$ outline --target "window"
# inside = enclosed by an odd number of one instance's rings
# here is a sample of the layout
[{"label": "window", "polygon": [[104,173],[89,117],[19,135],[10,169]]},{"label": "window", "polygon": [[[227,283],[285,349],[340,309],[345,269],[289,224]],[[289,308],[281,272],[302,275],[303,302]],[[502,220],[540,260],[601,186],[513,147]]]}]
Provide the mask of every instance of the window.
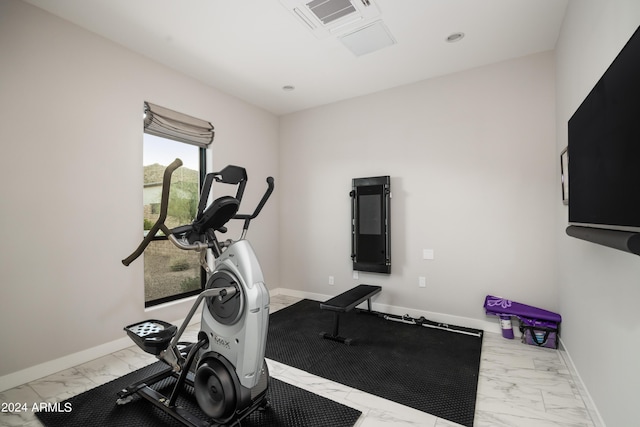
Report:
[{"label": "window", "polygon": [[[185,117],[191,121],[186,133],[193,133],[193,123],[198,120],[145,102],[145,128],[143,142],[143,168],[144,172],[143,189],[143,203],[144,207],[143,226],[145,234],[153,225],[159,216],[163,174],[166,167],[178,157],[182,160],[183,166],[177,169],[172,176],[167,218],[165,223],[170,229],[180,225],[188,224],[194,219],[199,199],[200,189],[206,173],[206,143],[194,142],[189,140],[190,135],[180,132],[180,125],[184,125],[186,121]],[[204,288],[206,274],[200,265],[199,252],[180,250],[169,242],[165,236],[157,235],[144,252],[144,273],[145,307],[151,306],[197,294]],[[213,127],[207,122],[199,121],[210,126],[210,142],[213,137]],[[153,123],[161,122],[159,127],[153,128]]]}]

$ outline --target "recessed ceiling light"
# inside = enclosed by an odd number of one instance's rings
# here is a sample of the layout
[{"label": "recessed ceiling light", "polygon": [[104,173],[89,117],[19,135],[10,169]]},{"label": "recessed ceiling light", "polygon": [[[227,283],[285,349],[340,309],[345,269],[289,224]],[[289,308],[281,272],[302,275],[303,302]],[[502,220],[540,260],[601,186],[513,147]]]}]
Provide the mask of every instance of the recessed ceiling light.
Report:
[{"label": "recessed ceiling light", "polygon": [[450,43],[458,42],[459,41],[463,38],[464,38],[465,34],[461,32],[455,32],[457,33],[453,33],[446,38],[446,41]]},{"label": "recessed ceiling light", "polygon": [[282,87],[282,90],[285,91],[291,91],[295,90],[295,86],[291,85],[286,85]]}]

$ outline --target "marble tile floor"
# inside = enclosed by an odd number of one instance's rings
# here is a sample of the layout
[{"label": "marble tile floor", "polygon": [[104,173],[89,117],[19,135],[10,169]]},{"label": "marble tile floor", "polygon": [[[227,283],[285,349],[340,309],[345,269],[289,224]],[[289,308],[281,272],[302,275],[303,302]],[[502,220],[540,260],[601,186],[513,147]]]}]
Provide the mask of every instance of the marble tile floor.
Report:
[{"label": "marble tile floor", "polygon": [[[581,393],[559,351],[523,345],[517,340],[505,340],[500,334],[488,333],[484,335],[474,427],[596,427],[583,400]],[[58,402],[112,380],[155,361],[153,357],[133,346],[72,368],[0,393],[0,403],[27,403],[29,409],[34,402]],[[451,427],[460,425],[313,375],[268,359],[269,371],[273,377],[362,411],[356,427],[416,426],[425,427]],[[34,414],[29,410],[21,413],[0,412],[0,426],[41,426]],[[271,298],[271,309],[272,313],[295,302],[297,298],[278,295]],[[196,324],[186,331],[185,340],[194,339],[198,329]]]}]

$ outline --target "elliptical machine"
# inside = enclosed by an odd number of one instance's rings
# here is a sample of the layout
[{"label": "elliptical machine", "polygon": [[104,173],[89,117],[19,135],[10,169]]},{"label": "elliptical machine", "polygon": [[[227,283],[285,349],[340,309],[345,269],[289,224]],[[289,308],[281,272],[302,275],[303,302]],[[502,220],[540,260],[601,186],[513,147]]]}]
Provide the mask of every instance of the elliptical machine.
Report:
[{"label": "elliptical machine", "polygon": [[[250,222],[258,215],[273,191],[275,182],[272,177],[267,178],[268,187],[253,214],[237,214],[247,181],[246,169],[235,166],[226,166],[222,171],[206,174],[195,219],[191,224],[170,229],[164,224],[167,214],[171,175],[183,163],[177,158],[164,172],[160,211],[158,219],[136,250],[122,262],[126,267],[142,254],[155,235],[160,231],[179,249],[199,251],[201,266],[207,271],[208,279],[204,290],[198,296],[179,329],[175,325],[159,320],[148,320],[130,325],[124,328],[130,338],[144,351],[154,355],[168,366],[164,369],[119,391],[117,403],[121,405],[130,402],[137,394],[185,425],[193,427],[236,425],[255,410],[266,408],[269,374],[264,358],[269,316],[269,295],[258,260],[250,244],[245,238]],[[210,419],[206,420],[196,416],[177,404],[178,396],[185,391],[185,385],[191,386],[200,410]],[[197,343],[180,342],[181,336],[203,300],[205,304],[203,308]],[[225,224],[232,219],[245,220],[241,236],[236,242],[229,239],[222,242],[217,239],[215,232],[226,232]],[[236,196],[220,196],[207,207],[208,197],[214,181],[238,186]],[[176,378],[170,395],[165,396],[151,386],[170,377]],[[213,271],[209,266],[206,255],[210,251],[215,259]]]}]

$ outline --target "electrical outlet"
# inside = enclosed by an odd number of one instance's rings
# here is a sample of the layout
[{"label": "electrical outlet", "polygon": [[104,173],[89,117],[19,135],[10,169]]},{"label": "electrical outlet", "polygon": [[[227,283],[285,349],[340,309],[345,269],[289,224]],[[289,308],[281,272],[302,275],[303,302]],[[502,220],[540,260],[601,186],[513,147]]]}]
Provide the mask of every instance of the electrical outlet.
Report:
[{"label": "electrical outlet", "polygon": [[359,278],[359,274],[358,271],[353,271],[352,277],[353,279],[357,279]]},{"label": "electrical outlet", "polygon": [[419,287],[424,288],[426,287],[426,277],[422,276],[419,277],[418,285]]},{"label": "electrical outlet", "polygon": [[334,280],[334,276],[329,276],[328,283],[329,285],[333,285],[335,284]]}]

